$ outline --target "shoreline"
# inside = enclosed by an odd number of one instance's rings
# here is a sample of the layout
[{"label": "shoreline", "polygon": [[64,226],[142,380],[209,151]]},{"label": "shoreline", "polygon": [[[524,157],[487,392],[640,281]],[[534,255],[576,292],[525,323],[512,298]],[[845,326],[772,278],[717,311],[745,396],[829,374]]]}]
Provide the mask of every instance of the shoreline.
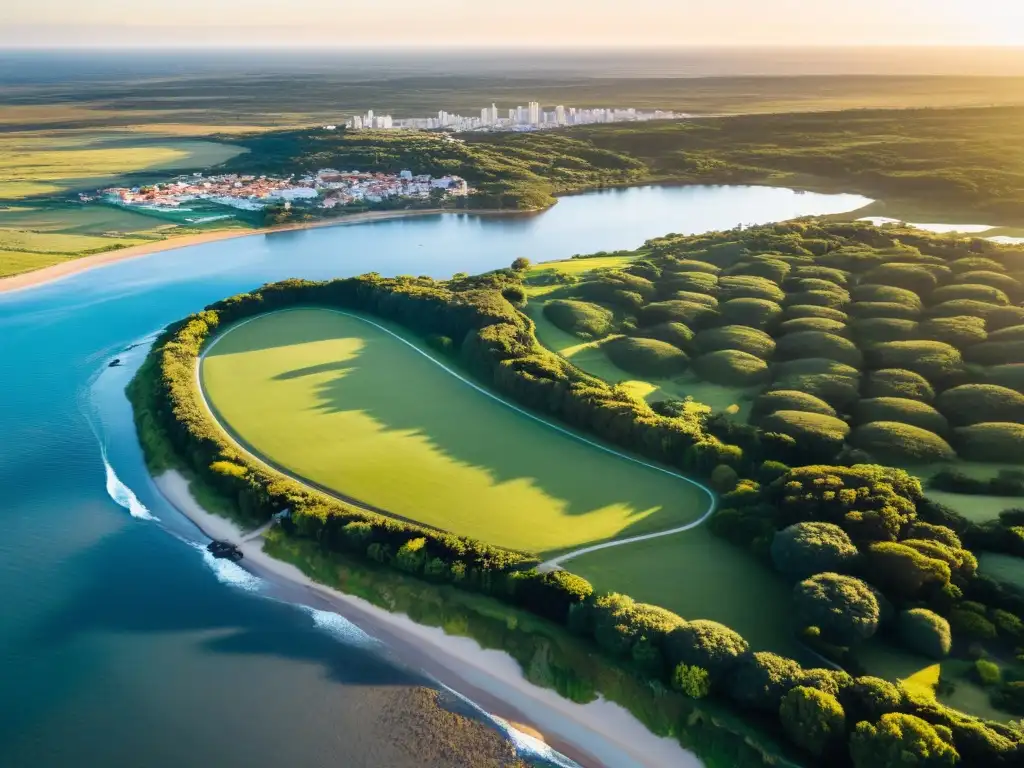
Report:
[{"label": "shoreline", "polygon": [[464,214],[478,216],[528,214],[532,211],[488,210],[417,209],[417,210],[369,211],[335,219],[330,219],[273,227],[266,227],[246,230],[228,229],[190,235],[174,236],[162,240],[80,257],[54,265],[0,279],[0,294],[30,289],[110,264],[172,250],[231,239],[336,226],[352,225],[394,219],[447,214]]},{"label": "shoreline", "polygon": [[264,553],[261,537],[250,534],[247,540],[234,522],[204,510],[190,493],[187,478],[172,469],[152,479],[163,497],[207,536],[236,542],[244,555],[244,567],[256,576],[292,594],[294,602],[303,603],[310,595],[394,651],[402,664],[429,675],[493,716],[509,722],[517,731],[533,737],[586,768],[659,768],[668,764],[689,768],[701,768],[701,761],[672,738],[656,736],[623,707],[601,698],[584,705],[565,700],[557,692],[535,686],[526,680],[517,662],[502,651],[484,649],[471,638],[446,635],[442,629],[418,624],[404,614],[392,614],[360,598],[342,593],[312,580],[294,566]]}]

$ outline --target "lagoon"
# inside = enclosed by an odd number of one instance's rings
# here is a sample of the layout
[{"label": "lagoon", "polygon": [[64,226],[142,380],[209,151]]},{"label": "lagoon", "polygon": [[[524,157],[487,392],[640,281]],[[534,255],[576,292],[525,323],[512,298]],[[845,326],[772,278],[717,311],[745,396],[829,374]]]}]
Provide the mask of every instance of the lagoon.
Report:
[{"label": "lagoon", "polygon": [[[6,602],[0,616],[0,766],[117,765],[177,766],[200,763],[225,766],[418,765],[410,736],[380,715],[401,708],[405,692],[429,679],[382,650],[374,639],[339,616],[284,603],[244,570],[205,555],[200,533],[158,493],[144,467],[123,389],[146,351],[145,345],[127,350],[167,324],[226,296],[284,277],[324,278],[365,273],[447,275],[504,267],[520,255],[537,262],[601,250],[632,248],[667,232],[696,232],[807,215],[849,212],[871,202],[855,195],[824,195],[758,187],[642,187],[573,195],[542,214],[507,217],[444,215],[254,236],[179,249],[103,266],[34,288],[0,296],[0,381],[5,395],[0,406],[0,526],[0,590]],[[115,356],[126,365],[106,368]]]}]

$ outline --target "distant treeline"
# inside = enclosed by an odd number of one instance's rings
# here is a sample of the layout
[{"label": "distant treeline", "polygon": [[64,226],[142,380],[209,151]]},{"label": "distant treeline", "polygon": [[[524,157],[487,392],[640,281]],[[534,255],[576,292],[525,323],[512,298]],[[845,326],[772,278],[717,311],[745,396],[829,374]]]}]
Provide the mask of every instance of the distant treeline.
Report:
[{"label": "distant treeline", "polygon": [[978,109],[865,110],[810,113],[748,115],[644,123],[586,126],[551,132],[525,133],[466,133],[451,141],[435,133],[297,129],[229,139],[251,150],[227,162],[224,169],[257,173],[289,173],[327,168],[392,171],[406,169],[432,174],[455,173],[468,179],[480,192],[459,204],[475,208],[538,209],[554,204],[554,195],[604,186],[656,181],[726,184],[756,183],[858,193],[931,211],[955,212],[959,217],[991,219],[993,224],[1024,226],[1024,148],[1018,138],[1024,120],[1024,106]]}]

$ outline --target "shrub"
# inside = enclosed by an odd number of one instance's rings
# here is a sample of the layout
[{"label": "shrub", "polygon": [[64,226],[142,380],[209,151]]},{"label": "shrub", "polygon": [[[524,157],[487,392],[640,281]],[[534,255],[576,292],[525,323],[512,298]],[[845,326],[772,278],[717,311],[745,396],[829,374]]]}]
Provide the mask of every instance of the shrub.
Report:
[{"label": "shrub", "polygon": [[999,690],[993,693],[992,698],[992,704],[1002,711],[1017,715],[1024,715],[1024,681],[1011,681],[1003,684]]},{"label": "shrub", "polygon": [[739,298],[726,301],[720,305],[719,309],[723,321],[729,324],[743,325],[758,329],[763,329],[771,327],[783,313],[782,307],[775,301],[753,298]]},{"label": "shrub", "polygon": [[882,588],[887,595],[894,595],[900,598],[910,599],[919,595],[925,587],[940,588],[951,580],[951,571],[947,563],[929,557],[908,546],[893,542],[877,542],[870,545],[865,555],[865,572],[871,575],[872,582]]},{"label": "shrub", "polygon": [[710,478],[710,483],[715,489],[721,493],[727,493],[735,489],[739,479],[739,475],[733,467],[725,464],[719,464],[712,472]]},{"label": "shrub", "polygon": [[854,768],[947,768],[958,764],[960,754],[938,730],[927,722],[915,716],[901,713],[890,713],[882,716],[876,724],[865,721],[858,723],[850,739],[850,753]]},{"label": "shrub", "polygon": [[780,285],[791,270],[791,265],[785,261],[777,259],[760,257],[747,261],[740,261],[729,268],[724,274],[730,276],[754,276],[763,278]]},{"label": "shrub", "polygon": [[773,563],[778,570],[790,578],[803,579],[818,573],[829,572],[849,572],[854,566],[858,557],[858,551],[846,533],[839,526],[824,522],[800,522],[778,531],[774,536],[770,550]]},{"label": "shrub", "polygon": [[701,353],[706,353],[729,349],[739,350],[748,353],[765,360],[769,359],[775,351],[776,343],[767,333],[750,327],[738,325],[731,325],[703,331],[697,334],[694,340],[694,344]]},{"label": "shrub", "polygon": [[838,418],[822,414],[781,410],[773,413],[761,419],[760,425],[766,432],[775,432],[791,436],[809,453],[820,452],[821,457],[832,457],[837,454],[850,431],[850,426]]},{"label": "shrub", "polygon": [[399,549],[394,560],[396,566],[401,569],[410,573],[418,573],[422,571],[426,562],[427,552],[427,543],[425,537],[420,537],[406,541]]},{"label": "shrub", "polygon": [[[971,299],[953,299],[928,307],[927,314],[932,317],[974,316],[986,320],[989,330],[993,330],[992,325],[988,323],[993,316],[1006,316],[1005,310],[1012,310],[1012,307],[1004,307]],[[1005,323],[1009,325],[1018,323]]]},{"label": "shrub", "polygon": [[878,600],[869,586],[859,579],[834,573],[820,573],[797,584],[794,590],[794,611],[800,627],[817,626],[826,640],[848,645],[868,639],[878,630],[880,611]]},{"label": "shrub", "polygon": [[996,627],[984,616],[963,608],[958,608],[951,611],[949,615],[949,623],[954,636],[969,641],[987,641],[996,639],[997,635]]},{"label": "shrub", "polygon": [[875,459],[895,464],[917,464],[952,460],[956,458],[955,452],[943,438],[931,431],[915,426],[903,423],[887,421],[879,421],[864,424],[854,429],[849,438],[850,444],[859,449],[865,451]]},{"label": "shrub", "polygon": [[844,286],[830,280],[819,278],[798,277],[788,280],[783,287],[791,294],[807,291],[823,291],[843,294],[849,302],[849,293]]},{"label": "shrub", "polygon": [[660,283],[660,287],[664,290],[673,291],[686,291],[705,294],[712,294],[717,290],[718,279],[715,274],[697,271],[674,273],[670,276],[666,276]]},{"label": "shrub", "polygon": [[849,303],[850,299],[849,293],[843,289],[833,290],[824,290],[818,289],[797,292],[790,294],[787,298],[787,303],[800,306],[806,305],[827,307],[834,309],[841,309]]},{"label": "shrub", "polygon": [[954,317],[932,318],[921,323],[918,328],[919,334],[918,338],[944,342],[956,347],[962,349],[984,342],[988,337],[985,328],[985,322],[982,318],[972,317],[956,316]]},{"label": "shrub", "polygon": [[1024,638],[1024,622],[1019,617],[1008,611],[1000,609],[993,609],[991,616],[992,622],[996,627],[999,635],[1004,637],[1013,642],[1018,642]]},{"label": "shrub", "polygon": [[687,622],[673,630],[666,640],[667,656],[673,664],[681,663],[707,669],[713,681],[723,678],[749,652],[749,645],[739,634],[727,627],[714,621],[702,620]]},{"label": "shrub", "polygon": [[718,266],[702,261],[690,259],[678,259],[671,264],[671,268],[673,272],[702,272],[714,275],[718,274],[721,270]]},{"label": "shrub", "polygon": [[934,659],[940,660],[948,656],[951,646],[951,630],[948,622],[940,616],[929,610],[920,608],[902,611],[898,616],[897,629],[900,639],[906,647],[913,651]]},{"label": "shrub", "polygon": [[1024,325],[1017,325],[1001,329],[988,335],[988,340],[995,342],[1014,341],[1024,341]]},{"label": "shrub", "polygon": [[678,290],[671,296],[672,300],[682,300],[705,305],[713,308],[717,308],[719,304],[717,299],[713,296],[697,292],[682,290]]},{"label": "shrub", "polygon": [[934,291],[931,296],[931,302],[936,303],[964,299],[1005,306],[1010,303],[1009,298],[1002,290],[988,285],[962,283],[943,286]]},{"label": "shrub", "polygon": [[884,679],[868,676],[855,678],[853,684],[840,691],[840,700],[849,717],[851,723],[863,720],[876,720],[883,715],[896,712],[902,707],[903,696],[897,687]]},{"label": "shrub", "polygon": [[783,698],[791,689],[801,684],[804,671],[796,661],[767,652],[756,652],[741,661],[728,680],[728,691],[731,698],[742,705],[772,713],[777,713]]},{"label": "shrub", "polygon": [[766,362],[748,353],[737,350],[722,350],[700,356],[693,361],[693,369],[699,377],[709,382],[726,386],[741,387],[754,386],[765,382],[768,377],[768,366]]},{"label": "shrub", "polygon": [[785,299],[786,295],[779,286],[772,281],[762,277],[750,276],[721,276],[719,280],[719,291],[722,298],[728,300],[743,298],[763,299],[780,303]]},{"label": "shrub", "polygon": [[1011,389],[989,384],[967,384],[947,390],[938,397],[937,406],[954,425],[963,426],[985,422],[1024,422],[1024,395]]},{"label": "shrub", "polygon": [[1006,269],[995,260],[989,258],[978,256],[969,256],[961,258],[949,263],[949,265],[954,274],[962,276],[975,270],[990,271],[997,274],[1003,273]]},{"label": "shrub", "polygon": [[896,397],[880,397],[860,400],[854,409],[855,423],[864,424],[875,422],[897,422],[921,428],[944,436],[948,431],[949,425],[945,417],[931,406],[918,400]]},{"label": "shrub", "polygon": [[989,366],[1024,363],[1024,341],[990,341],[978,344],[967,350],[967,358],[970,362]]},{"label": "shrub", "polygon": [[[994,307],[991,305],[980,305],[987,308],[984,316],[986,320],[988,330],[991,332],[1016,325],[1024,324],[1024,308],[1018,306],[1000,307]],[[966,314],[979,314],[977,313],[963,313]]]},{"label": "shrub", "polygon": [[792,278],[809,279],[818,279],[825,280],[843,286],[847,285],[849,278],[849,273],[842,270],[814,265],[815,266],[808,265],[806,266],[798,266],[791,273]]},{"label": "shrub", "polygon": [[625,371],[642,377],[663,378],[677,375],[686,370],[689,360],[686,354],[676,347],[665,342],[647,338],[619,337],[603,343],[600,347],[615,365]]},{"label": "shrub", "polygon": [[1006,387],[1022,393],[1024,393],[1024,364],[1008,364],[1002,365],[994,366],[986,370],[984,376],[986,382]]},{"label": "shrub", "polygon": [[804,317],[784,321],[778,328],[779,335],[812,331],[834,334],[844,336],[848,335],[847,327],[845,323],[827,318],[815,317]]},{"label": "shrub", "polygon": [[1001,670],[998,665],[985,659],[977,659],[975,662],[975,673],[980,683],[984,686],[992,686],[1000,684],[1002,680]]},{"label": "shrub", "polygon": [[815,317],[833,320],[839,322],[846,323],[849,319],[847,314],[842,311],[828,307],[813,305],[791,305],[786,307],[784,314],[785,319],[795,319]]},{"label": "shrub", "polygon": [[872,317],[870,318],[858,318],[852,321],[849,327],[852,336],[861,346],[865,346],[893,341],[903,341],[918,338],[918,323],[914,320],[885,317]]},{"label": "shrub", "polygon": [[779,340],[776,349],[777,356],[782,360],[788,360],[806,358],[822,358],[834,360],[858,369],[863,363],[862,353],[853,342],[840,336],[814,331],[806,331],[786,335]]},{"label": "shrub", "polygon": [[894,302],[858,302],[850,306],[850,314],[859,319],[885,318],[915,320],[920,316],[920,310],[915,307],[906,304]]},{"label": "shrub", "polygon": [[989,422],[954,429],[953,444],[960,456],[970,461],[993,462],[1004,462],[1011,457],[1018,461],[1024,454],[1024,425],[1012,423]]},{"label": "shrub", "polygon": [[858,302],[877,302],[902,304],[920,310],[923,306],[920,296],[913,291],[891,285],[883,285],[864,283],[856,286],[851,292],[852,298]]},{"label": "shrub", "polygon": [[921,295],[930,294],[938,284],[938,280],[933,271],[920,264],[891,263],[878,266],[869,271],[863,278],[864,283],[900,287]]},{"label": "shrub", "polygon": [[609,272],[596,272],[593,277],[579,284],[576,289],[579,294],[590,300],[601,301],[615,291],[624,291],[639,294],[646,301],[650,301],[656,293],[656,287],[652,281],[640,276],[620,271],[613,271]]},{"label": "shrub", "polygon": [[562,330],[587,339],[603,338],[611,332],[615,316],[610,310],[593,303],[571,300],[556,299],[546,303],[543,308],[543,314],[552,324]]},{"label": "shrub", "polygon": [[671,322],[680,322],[692,328],[700,328],[712,324],[718,316],[718,311],[704,304],[678,300],[671,300],[649,304],[643,308],[640,317],[643,325],[653,325]]},{"label": "shrub", "polygon": [[870,398],[890,397],[911,399],[929,403],[933,401],[935,397],[934,389],[928,381],[918,373],[902,369],[881,369],[870,372],[865,379],[864,388],[865,397]]},{"label": "shrub", "polygon": [[782,389],[802,391],[824,400],[838,409],[843,410],[859,398],[859,372],[854,368],[832,360],[810,358],[775,364],[772,370],[775,389]]},{"label": "shrub", "polygon": [[985,269],[974,271],[962,273],[958,279],[969,284],[986,285],[1000,290],[1012,298],[1019,297],[1023,286],[1018,279],[994,270]]},{"label": "shrub", "polygon": [[642,328],[635,331],[634,335],[654,339],[671,344],[681,350],[688,352],[692,350],[692,343],[695,335],[691,329],[682,323],[676,322],[670,322]]},{"label": "shrub", "polygon": [[879,344],[866,351],[870,366],[875,369],[898,368],[909,370],[918,373],[932,383],[946,381],[963,374],[963,361],[957,349],[945,343],[933,341],[896,341]]},{"label": "shrub", "polygon": [[689,666],[685,664],[679,664],[675,669],[672,679],[672,687],[692,699],[700,699],[705,697],[710,693],[711,683],[708,671],[696,666]]},{"label": "shrub", "polygon": [[780,410],[799,411],[814,413],[830,416],[836,416],[836,411],[827,403],[819,398],[801,391],[789,390],[773,390],[762,394],[755,399],[752,408],[750,417],[752,421]]},{"label": "shrub", "polygon": [[454,350],[454,342],[450,337],[436,334],[432,334],[426,337],[426,343],[436,351],[449,356]]},{"label": "shrub", "polygon": [[843,738],[845,730],[845,712],[834,696],[811,687],[797,686],[789,691],[783,698],[779,714],[783,729],[793,742],[813,755],[820,757]]}]

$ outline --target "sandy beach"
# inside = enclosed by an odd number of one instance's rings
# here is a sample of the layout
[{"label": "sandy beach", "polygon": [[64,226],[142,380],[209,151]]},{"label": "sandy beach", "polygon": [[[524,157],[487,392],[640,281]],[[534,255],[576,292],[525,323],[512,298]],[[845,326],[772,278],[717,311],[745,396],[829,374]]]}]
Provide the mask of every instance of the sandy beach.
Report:
[{"label": "sandy beach", "polygon": [[[0,294],[34,287],[99,267],[126,260],[191,246],[224,240],[274,233],[334,226],[343,226],[391,219],[452,213],[467,213],[442,209],[424,209],[419,210],[385,211],[371,211],[340,218],[277,227],[246,230],[222,230],[199,234],[174,237],[163,240],[82,257],[33,271],[0,279]],[[500,215],[507,212],[485,211],[472,211],[473,215]]]},{"label": "sandy beach", "polygon": [[682,768],[701,768],[700,760],[672,739],[657,737],[623,707],[602,699],[579,705],[526,681],[516,661],[502,651],[485,650],[470,638],[449,636],[442,629],[415,624],[408,616],[389,613],[360,598],[347,595],[312,581],[293,565],[274,559],[264,552],[260,536],[247,537],[233,522],[205,511],[193,498],[186,479],[179,472],[169,471],[154,479],[166,499],[209,537],[237,542],[244,555],[243,566],[270,583],[297,589],[296,602],[303,602],[302,593],[329,604],[333,610],[394,650],[405,664],[427,673],[493,715],[515,724],[518,731],[535,736],[586,768],[659,768],[672,765]]}]

